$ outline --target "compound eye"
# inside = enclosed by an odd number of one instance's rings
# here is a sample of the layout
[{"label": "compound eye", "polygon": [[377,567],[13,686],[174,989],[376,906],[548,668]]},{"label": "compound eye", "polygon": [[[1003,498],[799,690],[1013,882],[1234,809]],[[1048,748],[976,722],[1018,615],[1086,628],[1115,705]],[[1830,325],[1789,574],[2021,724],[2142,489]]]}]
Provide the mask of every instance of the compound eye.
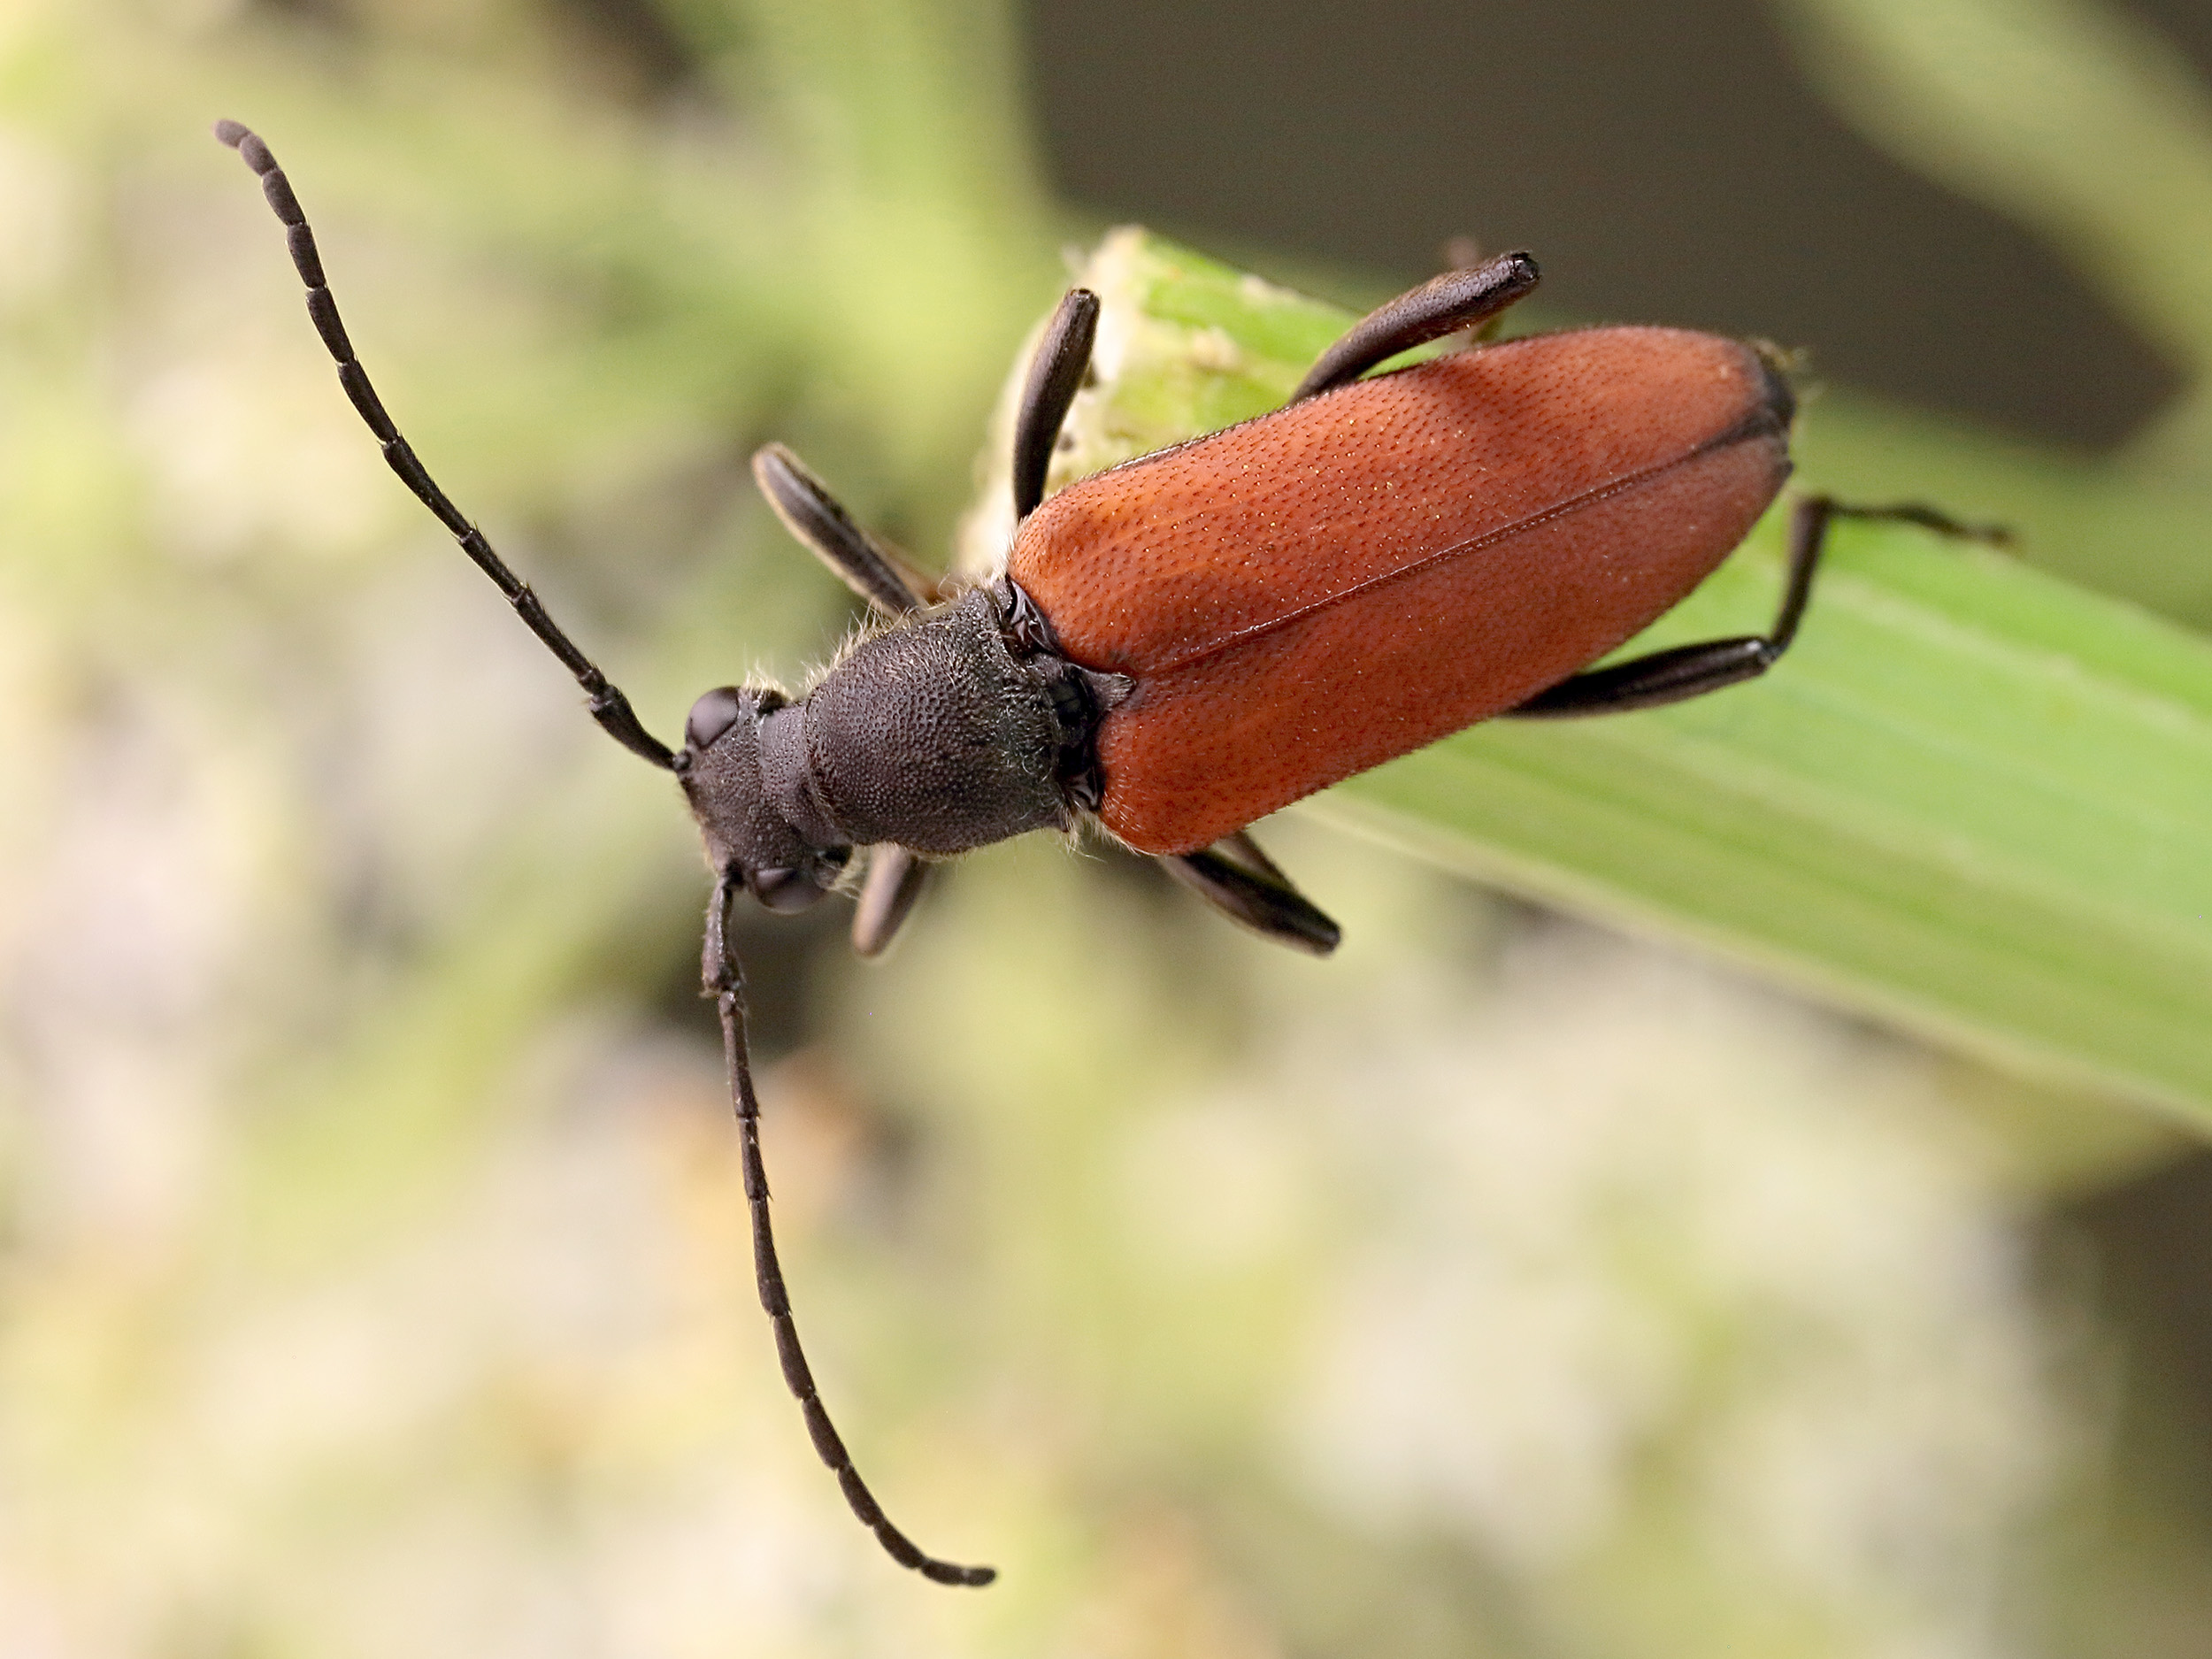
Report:
[{"label": "compound eye", "polygon": [[685,729],[687,746],[695,752],[707,749],[735,722],[743,710],[738,688],[726,687],[709,691],[695,701],[687,717]]},{"label": "compound eye", "polygon": [[826,889],[813,882],[803,868],[758,869],[749,873],[748,882],[756,898],[765,909],[777,913],[793,913],[809,908],[823,895]]}]

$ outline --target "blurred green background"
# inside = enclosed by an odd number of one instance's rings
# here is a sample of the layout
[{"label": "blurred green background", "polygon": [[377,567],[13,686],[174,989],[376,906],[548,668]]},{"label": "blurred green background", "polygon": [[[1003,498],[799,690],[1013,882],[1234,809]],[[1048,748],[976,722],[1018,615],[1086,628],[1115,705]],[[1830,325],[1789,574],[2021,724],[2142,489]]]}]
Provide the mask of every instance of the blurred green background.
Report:
[{"label": "blurred green background", "polygon": [[1065,280],[1062,251],[1132,216],[1353,306],[1404,287],[1456,232],[1545,257],[1547,318],[1647,317],[1807,346],[1819,380],[1801,447],[1812,482],[2017,524],[2035,564],[2198,629],[2212,624],[2212,108],[2202,19],[2040,0],[1776,0],[1776,4],[1159,8],[843,0],[9,0],[0,19],[0,1653],[34,1655],[1886,1655],[2212,1654],[2212,1179],[2193,1141],[2132,1101],[2062,1092],[1815,1007],[1661,937],[1638,941],[1462,882],[1308,811],[1267,839],[1348,933],[1332,963],[1290,958],[1223,926],[1136,860],[1033,840],[963,862],[880,969],[846,958],[841,907],[745,926],[778,1210],[798,1311],[831,1407],[891,1513],[934,1551],[1001,1565],[999,1587],[953,1594],[889,1566],[812,1459],[757,1311],[712,1021],[695,995],[703,873],[673,792],[590,728],[571,686],[382,466],[330,377],[266,207],[207,124],[234,115],[261,129],[299,186],[362,357],[431,468],[665,734],[697,690],[758,671],[792,680],[834,648],[851,606],[752,498],[744,457],[771,435],[794,444],[865,519],[933,559],[975,490],[985,420],[1021,339]]}]

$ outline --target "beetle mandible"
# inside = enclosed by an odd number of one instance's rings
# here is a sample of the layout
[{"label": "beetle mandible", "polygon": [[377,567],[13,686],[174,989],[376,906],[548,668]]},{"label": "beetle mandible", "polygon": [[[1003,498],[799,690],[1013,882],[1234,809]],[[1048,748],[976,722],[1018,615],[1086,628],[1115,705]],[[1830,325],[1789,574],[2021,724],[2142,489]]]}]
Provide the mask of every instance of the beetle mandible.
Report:
[{"label": "beetle mandible", "polygon": [[830,1422],[799,1344],[773,1242],[729,909],[741,891],[776,912],[803,910],[846,881],[856,849],[868,849],[852,933],[862,955],[879,953],[912,908],[931,860],[1033,831],[1097,822],[1249,929],[1316,955],[1333,949],[1340,931],[1243,833],[1250,822],[1331,784],[1488,718],[1566,718],[1650,709],[1758,677],[1786,651],[1806,607],[1827,526],[1838,515],[1898,519],[1973,534],[1926,507],[1858,508],[1810,496],[1793,509],[1785,591],[1767,634],[1704,641],[1589,667],[1686,596],[1747,535],[1787,479],[1793,395],[1768,350],[1713,335],[1662,327],[1600,327],[1492,343],[1365,380],[1386,359],[1492,319],[1537,285],[1533,258],[1517,251],[1439,276],[1371,312],[1322,355],[1282,410],[1092,475],[1044,500],[1053,445],[1087,370],[1100,305],[1085,289],[1066,295],[1036,349],[1016,418],[1012,485],[1017,530],[1002,572],[939,602],[934,584],[856,524],[790,451],[772,443],[753,457],[755,479],[787,526],[872,605],[883,621],[795,701],[771,687],[721,687],[694,703],[679,749],[661,742],[424,470],[354,357],[296,196],[264,142],[237,122],[215,127],[261,179],[344,389],[393,467],[586,691],[590,714],[621,745],[678,778],[701,829],[714,880],[703,952],[703,985],[717,1003],[737,1118],[761,1299],[814,1444],[855,1511],[895,1560],[942,1584],[987,1585],[995,1571],[928,1556],[886,1518]]}]

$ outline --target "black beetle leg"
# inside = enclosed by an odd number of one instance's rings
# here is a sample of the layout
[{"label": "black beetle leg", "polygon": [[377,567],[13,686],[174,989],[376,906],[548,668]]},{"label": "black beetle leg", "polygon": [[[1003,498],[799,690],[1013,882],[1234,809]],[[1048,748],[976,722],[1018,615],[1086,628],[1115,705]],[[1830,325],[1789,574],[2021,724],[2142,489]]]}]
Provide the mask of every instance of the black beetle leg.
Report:
[{"label": "black beetle leg", "polygon": [[1502,254],[1479,265],[1442,274],[1386,303],[1356,324],[1320,357],[1288,401],[1294,403],[1356,380],[1380,363],[1407,349],[1480,324],[1532,291],[1540,275],[1533,258],[1525,251]]},{"label": "black beetle leg", "polygon": [[1100,307],[1096,295],[1079,288],[1067,293],[1045,330],[1031,364],[1015,426],[1011,473],[1016,519],[1025,518],[1041,503],[1051,457],[1067,412],[1088,370]]},{"label": "black beetle leg", "polygon": [[1169,873],[1233,921],[1271,940],[1312,955],[1327,956],[1339,945],[1341,932],[1336,923],[1306,899],[1246,833],[1240,832],[1194,854],[1161,856],[1160,862]]},{"label": "black beetle leg", "polygon": [[887,949],[927,885],[931,865],[909,849],[892,844],[881,844],[872,849],[852,925],[851,936],[855,953],[866,959],[879,956]]},{"label": "black beetle leg", "polygon": [[1778,662],[1792,642],[1806,608],[1829,526],[1838,518],[1910,523],[1950,536],[1998,542],[2009,538],[1998,527],[1966,526],[1927,506],[1908,503],[1868,508],[1843,504],[1825,496],[1811,496],[1797,502],[1792,515],[1787,586],[1769,634],[1716,640],[1663,649],[1571,676],[1504,713],[1504,718],[1550,718],[1632,711],[1687,700],[1760,676]]},{"label": "black beetle leg", "polygon": [[822,483],[786,446],[772,442],[754,454],[751,468],[759,488],[786,527],[879,612],[892,619],[924,608],[935,592],[935,584],[899,551],[860,527]]}]

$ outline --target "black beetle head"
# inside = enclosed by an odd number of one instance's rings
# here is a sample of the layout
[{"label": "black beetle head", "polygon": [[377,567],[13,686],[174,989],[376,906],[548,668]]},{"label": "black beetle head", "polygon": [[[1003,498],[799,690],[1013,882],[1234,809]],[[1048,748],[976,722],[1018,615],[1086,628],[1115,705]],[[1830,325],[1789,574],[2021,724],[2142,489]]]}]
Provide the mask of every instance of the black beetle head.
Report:
[{"label": "black beetle head", "polygon": [[793,913],[810,907],[835,885],[852,852],[849,846],[819,844],[792,820],[802,780],[775,775],[779,769],[763,765],[764,727],[780,710],[795,722],[800,713],[782,693],[772,688],[720,687],[699,696],[688,715],[678,769],[715,870],[741,872],[745,887],[765,909]]}]

